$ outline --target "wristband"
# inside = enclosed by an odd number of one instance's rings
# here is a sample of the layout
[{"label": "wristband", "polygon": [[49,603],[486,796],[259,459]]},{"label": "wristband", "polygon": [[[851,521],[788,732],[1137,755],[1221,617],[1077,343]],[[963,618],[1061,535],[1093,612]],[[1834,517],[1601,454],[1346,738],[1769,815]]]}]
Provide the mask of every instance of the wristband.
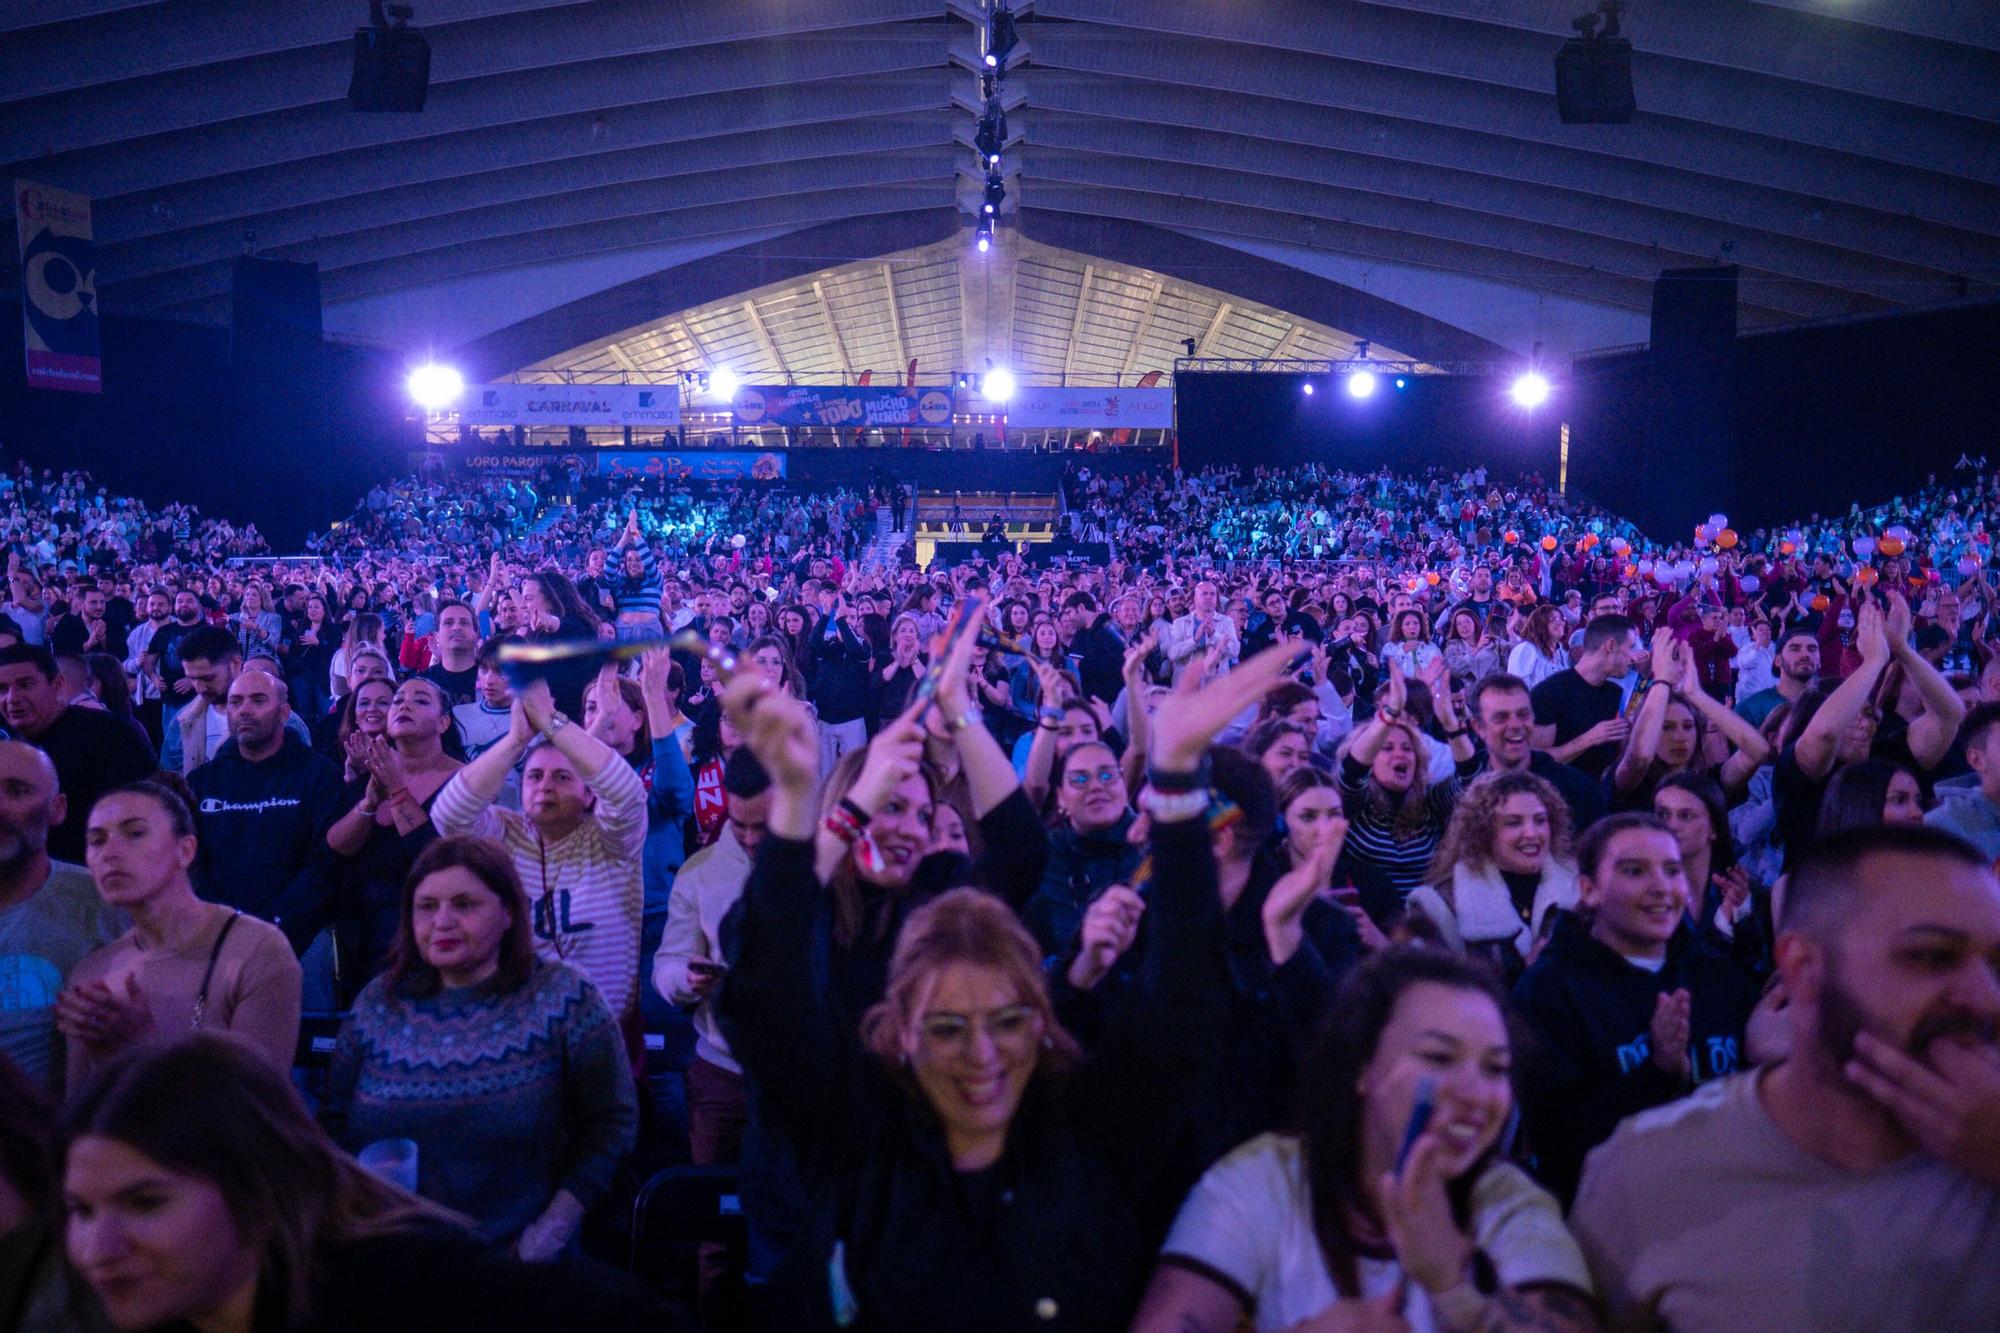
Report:
[{"label": "wristband", "polygon": [[850,799],[843,797],[836,804],[836,809],[848,815],[852,820],[857,831],[868,826],[872,816]]},{"label": "wristband", "polygon": [[1189,821],[1204,815],[1210,807],[1210,793],[1206,783],[1192,789],[1174,792],[1164,792],[1150,787],[1142,792],[1139,803],[1142,809],[1157,822],[1174,823]]},{"label": "wristband", "polygon": [[862,831],[844,811],[837,807],[828,813],[823,822],[824,829],[846,845],[852,847],[861,837]]},{"label": "wristband", "polygon": [[1146,776],[1147,786],[1157,794],[1176,794],[1194,791],[1205,791],[1210,784],[1211,767],[1205,754],[1195,770],[1187,772],[1166,772],[1149,763]]},{"label": "wristband", "polygon": [[1394,723],[1402,717],[1402,710],[1391,705],[1384,705],[1376,709],[1376,716],[1382,720]]},{"label": "wristband", "polygon": [[1470,734],[1471,730],[1470,726],[1463,726],[1455,730],[1445,730],[1443,734],[1449,740],[1453,740],[1466,737]]}]

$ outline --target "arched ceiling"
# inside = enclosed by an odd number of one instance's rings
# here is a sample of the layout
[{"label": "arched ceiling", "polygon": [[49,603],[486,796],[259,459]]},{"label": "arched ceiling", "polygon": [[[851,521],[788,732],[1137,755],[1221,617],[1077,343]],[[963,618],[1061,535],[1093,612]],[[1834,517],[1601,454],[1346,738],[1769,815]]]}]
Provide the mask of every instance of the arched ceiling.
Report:
[{"label": "arched ceiling", "polygon": [[[1143,268],[1116,263],[1018,237],[981,256],[955,236],[915,249],[832,267],[653,319],[524,368],[523,379],[564,378],[581,382],[661,379],[723,365],[747,382],[848,382],[870,370],[878,383],[899,384],[911,360],[936,383],[958,370],[977,369],[966,327],[984,301],[1004,299],[1008,324],[995,355],[1025,382],[1128,385],[1147,372],[1169,373],[1191,339],[1199,357],[1258,359],[1346,359],[1358,353],[1355,336],[1281,310]],[[1366,354],[1381,359],[1409,359],[1392,347],[1373,345]]]},{"label": "arched ceiling", "polygon": [[[1639,329],[1661,268],[1739,264],[1744,327],[1925,305],[2000,289],[2000,7],[1987,0],[1628,0],[1639,116],[1627,126],[1563,126],[1554,112],[1552,54],[1583,0],[1016,0],[1021,41],[1008,60],[1007,226],[1020,218],[1145,225],[1290,264],[1494,341],[1478,310],[1508,299],[1598,314],[1593,329]],[[244,251],[319,263],[331,327],[344,309],[400,312],[411,293],[431,293],[430,309],[470,310],[455,294],[517,274],[482,325],[440,317],[431,335],[470,339],[637,277],[809,229],[973,207],[982,4],[965,0],[415,0],[434,53],[429,107],[418,115],[356,115],[343,100],[361,0],[18,0],[0,9],[0,156],[9,173],[93,195],[105,307],[206,318],[225,315],[230,261]],[[914,233],[854,261],[934,241]]]}]

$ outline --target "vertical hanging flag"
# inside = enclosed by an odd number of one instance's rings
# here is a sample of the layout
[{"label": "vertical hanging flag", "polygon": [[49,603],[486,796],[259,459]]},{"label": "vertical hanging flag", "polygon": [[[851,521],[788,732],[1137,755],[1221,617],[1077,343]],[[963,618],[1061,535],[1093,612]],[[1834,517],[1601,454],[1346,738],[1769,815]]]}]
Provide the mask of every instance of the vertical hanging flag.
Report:
[{"label": "vertical hanging flag", "polygon": [[[1131,428],[1121,427],[1113,432],[1111,443],[1114,447],[1128,444],[1134,435]],[[1149,389],[1156,386],[1163,375],[1160,371],[1148,371],[1137,383],[1136,387],[1140,389]]]},{"label": "vertical hanging flag", "polygon": [[91,393],[102,392],[99,321],[91,219],[91,201],[87,196],[17,180],[15,194],[22,267],[27,383],[33,387]]}]

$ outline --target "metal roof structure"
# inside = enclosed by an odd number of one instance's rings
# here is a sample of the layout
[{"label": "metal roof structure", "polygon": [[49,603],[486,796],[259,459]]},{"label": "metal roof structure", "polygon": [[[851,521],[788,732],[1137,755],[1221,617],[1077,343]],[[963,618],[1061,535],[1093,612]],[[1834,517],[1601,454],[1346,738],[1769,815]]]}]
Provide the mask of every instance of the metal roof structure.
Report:
[{"label": "metal roof structure", "polygon": [[594,381],[659,380],[724,365],[744,381],[849,382],[870,371],[878,383],[900,383],[911,360],[930,384],[958,371],[982,370],[968,351],[965,316],[981,303],[964,295],[966,286],[1012,286],[1011,325],[994,357],[1024,381],[1127,386],[1149,372],[1169,375],[1192,339],[1197,355],[1254,359],[1345,359],[1361,354],[1397,361],[1402,353],[1383,347],[1359,348],[1355,337],[1268,306],[1133,266],[1112,263],[1023,238],[980,255],[953,237],[917,249],[834,267],[667,315],[526,367],[519,378]]},{"label": "metal roof structure", "polygon": [[[1561,125],[1553,101],[1552,53],[1588,0],[1014,0],[1020,43],[1006,57],[1003,234],[1090,257],[1090,282],[1033,271],[1049,251],[1023,246],[1006,304],[960,315],[963,360],[990,353],[1005,330],[1035,329],[1035,356],[1061,356],[1100,374],[1131,351],[1124,326],[1075,301],[1142,269],[1250,299],[1423,358],[1559,350],[1642,338],[1651,282],[1662,268],[1739,264],[1742,327],[1873,313],[1993,293],[2000,281],[2000,8],[1987,0],[1628,0],[1638,114],[1630,125]],[[867,264],[965,235],[984,169],[974,152],[987,0],[415,0],[433,55],[429,104],[419,115],[356,114],[345,103],[353,28],[368,15],[363,0],[13,0],[0,8],[0,159],[9,174],[92,195],[105,308],[223,320],[232,259],[246,252],[319,264],[330,330],[459,348],[510,371],[687,307],[831,269],[808,306],[861,302]],[[816,368],[886,358],[890,331],[853,329],[854,345],[777,346]]]}]

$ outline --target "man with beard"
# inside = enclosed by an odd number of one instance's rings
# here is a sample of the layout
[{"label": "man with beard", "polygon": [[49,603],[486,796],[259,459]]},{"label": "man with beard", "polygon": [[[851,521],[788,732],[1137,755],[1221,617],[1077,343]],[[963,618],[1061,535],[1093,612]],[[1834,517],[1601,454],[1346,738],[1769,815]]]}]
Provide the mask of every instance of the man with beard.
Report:
[{"label": "man with beard", "polygon": [[163,696],[157,668],[148,665],[146,660],[156,635],[171,622],[172,598],[164,590],[154,589],[144,599],[145,618],[131,628],[125,638],[126,649],[125,670],[135,678],[134,703],[135,715],[155,745],[159,745]]},{"label": "man with beard", "polygon": [[67,807],[48,756],[32,745],[0,740],[0,1054],[13,1061],[34,1082],[53,1093],[59,1092],[65,1059],[55,1020],[55,1000],[77,962],[118,936],[123,926],[117,914],[105,906],[85,868],[52,860],[47,850],[50,827],[63,819]]},{"label": "man with beard", "polygon": [[1789,1053],[1773,1067],[1710,1083],[1686,1100],[1628,1121],[1590,1160],[1570,1224],[1589,1257],[1613,1328],[1812,1330],[1835,1328],[2000,1329],[2000,884],[1985,857],[1935,829],[1883,826],[1837,834],[1806,849],[1790,871],[1776,961],[1788,1001]]},{"label": "man with beard", "polygon": [[163,739],[172,734],[172,725],[177,713],[195,694],[195,684],[187,679],[180,651],[180,641],[203,625],[201,601],[193,591],[184,588],[173,596],[171,619],[158,614],[152,608],[157,604],[149,598],[149,619],[153,630],[140,657],[139,670],[143,679],[148,680],[163,702],[160,723]]},{"label": "man with beard", "polygon": [[[205,900],[221,902],[281,925],[287,912],[314,905],[323,892],[327,829],[342,810],[341,772],[288,728],[289,694],[276,676],[261,670],[243,670],[229,684],[226,701],[229,736],[213,759],[194,769],[188,780],[196,799],[198,854],[192,874],[197,891]],[[303,949],[308,940],[293,940],[295,948]]]},{"label": "man with beard", "polygon": [[1786,634],[1779,642],[1776,655],[1776,684],[1738,701],[1736,713],[1759,728],[1780,704],[1795,703],[1811,690],[1820,672],[1821,662],[1820,644],[1813,633],[1800,629]]}]

